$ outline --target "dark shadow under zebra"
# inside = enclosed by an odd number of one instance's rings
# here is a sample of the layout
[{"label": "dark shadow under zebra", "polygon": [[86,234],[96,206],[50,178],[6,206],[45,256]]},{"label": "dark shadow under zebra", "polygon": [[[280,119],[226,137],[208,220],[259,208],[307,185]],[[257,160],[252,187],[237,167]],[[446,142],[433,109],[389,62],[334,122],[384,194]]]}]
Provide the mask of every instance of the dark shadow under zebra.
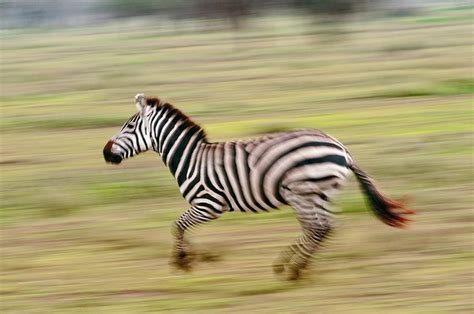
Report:
[{"label": "dark shadow under zebra", "polygon": [[414,214],[401,202],[390,199],[382,193],[373,180],[357,164],[346,148],[338,141],[319,130],[303,129],[266,135],[259,138],[232,142],[210,143],[203,129],[172,105],[159,99],[139,94],[134,98],[138,112],[127,121],[118,133],[104,147],[103,154],[106,161],[117,164],[126,159],[145,151],[152,150],[158,153],[177,181],[182,194],[191,206],[176,221],[173,229],[176,242],[174,247],[173,264],[180,269],[190,270],[194,259],[190,245],[185,236],[185,232],[203,223],[217,218],[227,211],[262,212],[288,205],[293,208],[302,227],[302,234],[280,254],[272,267],[276,273],[286,272],[289,279],[298,279],[301,270],[307,267],[313,255],[333,228],[333,213],[330,207],[330,201],[353,172],[358,180],[372,210],[385,223],[394,227],[404,227],[409,220],[403,215]]}]

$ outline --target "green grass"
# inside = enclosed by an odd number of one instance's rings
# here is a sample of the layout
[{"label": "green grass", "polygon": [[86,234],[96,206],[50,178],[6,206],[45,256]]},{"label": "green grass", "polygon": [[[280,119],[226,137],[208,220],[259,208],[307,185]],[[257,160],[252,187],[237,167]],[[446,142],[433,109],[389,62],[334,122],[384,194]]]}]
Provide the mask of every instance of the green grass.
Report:
[{"label": "green grass", "polygon": [[[195,21],[186,26],[152,25],[108,25],[77,29],[10,30],[2,32],[1,157],[1,236],[0,311],[10,313],[83,313],[202,312],[231,313],[254,312],[311,313],[466,313],[472,311],[472,140],[472,38],[466,10],[441,9],[415,16],[353,22],[343,28],[347,32],[328,42],[325,32],[308,31],[308,19],[274,15],[251,21],[239,35],[224,30],[204,31],[206,26]],[[413,224],[408,230],[395,230],[383,225],[368,211],[355,180],[351,180],[334,205],[341,209],[335,234],[317,256],[305,279],[295,284],[273,276],[270,262],[300,233],[293,211],[286,207],[269,214],[230,213],[194,232],[191,239],[203,254],[193,273],[178,273],[167,265],[172,246],[171,224],[189,206],[181,199],[175,181],[156,155],[147,152],[116,167],[103,163],[102,146],[136,110],[132,98],[138,92],[165,97],[205,127],[212,141],[254,137],[264,133],[306,127],[322,129],[347,145],[362,167],[377,179],[387,194],[396,197],[411,196],[411,206],[418,211]]]},{"label": "green grass", "polygon": [[474,83],[472,79],[458,79],[442,82],[436,83],[426,86],[414,87],[410,87],[402,89],[388,90],[384,92],[377,94],[373,95],[373,97],[393,98],[398,97],[405,97],[428,96],[434,96],[438,95],[441,96],[469,94],[474,94]]}]

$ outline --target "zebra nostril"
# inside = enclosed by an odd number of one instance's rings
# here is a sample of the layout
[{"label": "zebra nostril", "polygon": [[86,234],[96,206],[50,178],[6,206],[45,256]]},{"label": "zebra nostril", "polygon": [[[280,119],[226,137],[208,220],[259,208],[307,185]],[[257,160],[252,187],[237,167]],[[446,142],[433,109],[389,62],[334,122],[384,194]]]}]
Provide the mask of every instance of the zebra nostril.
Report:
[{"label": "zebra nostril", "polygon": [[110,139],[104,147],[104,152],[106,151],[111,152],[112,147],[114,143],[113,143],[112,139],[111,141]]},{"label": "zebra nostril", "polygon": [[104,146],[103,151],[104,159],[105,157],[106,161],[109,161],[109,158],[112,153],[111,150],[113,143],[112,141],[108,141],[106,145]]}]

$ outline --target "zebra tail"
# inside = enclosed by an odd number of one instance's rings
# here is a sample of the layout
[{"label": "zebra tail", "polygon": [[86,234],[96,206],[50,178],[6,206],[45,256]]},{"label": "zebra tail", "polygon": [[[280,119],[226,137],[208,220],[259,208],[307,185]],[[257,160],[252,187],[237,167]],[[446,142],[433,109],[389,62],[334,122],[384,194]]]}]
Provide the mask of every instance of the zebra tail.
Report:
[{"label": "zebra tail", "polygon": [[416,214],[414,211],[407,208],[403,201],[395,200],[385,196],[379,188],[377,188],[375,181],[354,162],[348,166],[354,173],[362,189],[366,196],[369,205],[375,214],[381,221],[390,226],[400,228],[404,228],[410,220],[402,215]]}]

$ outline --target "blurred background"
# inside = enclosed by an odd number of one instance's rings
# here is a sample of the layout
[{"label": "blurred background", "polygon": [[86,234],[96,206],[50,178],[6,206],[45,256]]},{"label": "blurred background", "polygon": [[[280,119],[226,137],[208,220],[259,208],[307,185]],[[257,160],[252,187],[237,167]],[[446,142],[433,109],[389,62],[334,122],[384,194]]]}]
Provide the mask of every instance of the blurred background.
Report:
[{"label": "blurred background", "polygon": [[[80,0],[0,0],[1,39],[1,246],[0,310],[4,313],[64,313],[75,312],[98,313],[180,312],[383,313],[467,313],[473,311],[473,149],[473,66],[472,61],[473,7],[471,1],[311,0]],[[417,215],[409,230],[396,230],[380,223],[368,212],[355,180],[351,180],[335,204],[342,209],[335,234],[317,255],[305,279],[296,283],[275,278],[270,267],[277,254],[299,234],[299,226],[290,207],[260,215],[231,213],[198,229],[189,239],[209,252],[190,274],[175,273],[168,264],[172,246],[171,224],[188,206],[180,196],[176,183],[155,153],[146,153],[115,166],[106,165],[101,154],[104,144],[136,110],[132,99],[137,92],[159,96],[176,105],[206,129],[211,141],[222,141],[252,137],[269,132],[308,127],[321,129],[345,143],[364,169],[371,173],[391,197],[409,196]]]}]

